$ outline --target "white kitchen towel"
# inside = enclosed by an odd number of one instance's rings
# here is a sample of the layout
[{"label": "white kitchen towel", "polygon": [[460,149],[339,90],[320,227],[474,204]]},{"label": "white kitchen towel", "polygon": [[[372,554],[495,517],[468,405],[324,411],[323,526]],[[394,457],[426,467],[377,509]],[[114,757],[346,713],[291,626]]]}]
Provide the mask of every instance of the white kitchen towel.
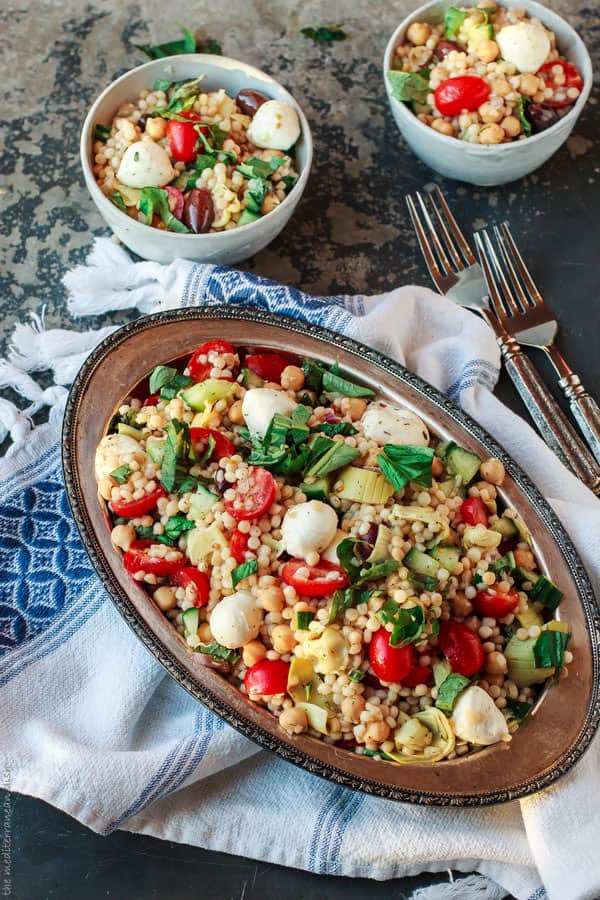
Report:
[{"label": "white kitchen towel", "polygon": [[[62,482],[58,440],[67,387],[90,349],[114,327],[84,332],[45,329],[41,318],[16,327],[9,359],[0,362],[0,387],[10,387],[30,404],[23,409],[8,400],[0,401],[0,436],[14,439],[0,466],[0,738],[4,781],[13,790],[43,798],[103,834],[119,828],[322,873],[383,879],[451,868],[483,873],[522,900],[592,900],[600,895],[599,835],[600,785],[600,742],[597,738],[581,762],[553,788],[521,802],[477,810],[417,807],[374,798],[333,785],[266,753],[224,724],[173,682],[125,625],[93,573],[70,515]],[[527,424],[499,403],[493,394],[500,359],[492,334],[477,317],[424,288],[406,287],[375,297],[314,298],[250,274],[180,261],[172,264],[136,263],[110,239],[99,239],[87,263],[66,275],[71,312],[78,316],[134,307],[145,313],[167,308],[233,303],[258,306],[330,327],[383,351],[433,383],[483,424],[529,473],[563,520],[598,587],[600,576],[600,502],[566,471]],[[33,426],[31,417],[48,407],[49,422]],[[41,386],[29,373],[49,371]]]}]

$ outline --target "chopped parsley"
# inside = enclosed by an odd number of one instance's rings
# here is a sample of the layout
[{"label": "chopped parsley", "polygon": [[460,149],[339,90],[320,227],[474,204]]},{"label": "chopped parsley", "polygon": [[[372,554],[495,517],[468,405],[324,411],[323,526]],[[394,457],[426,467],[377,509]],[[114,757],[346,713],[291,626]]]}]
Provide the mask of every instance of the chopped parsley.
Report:
[{"label": "chopped parsley", "polygon": [[305,36],[310,38],[318,42],[328,43],[340,41],[347,39],[347,35],[343,30],[340,25],[322,25],[320,26],[308,26],[301,29],[301,33]]}]

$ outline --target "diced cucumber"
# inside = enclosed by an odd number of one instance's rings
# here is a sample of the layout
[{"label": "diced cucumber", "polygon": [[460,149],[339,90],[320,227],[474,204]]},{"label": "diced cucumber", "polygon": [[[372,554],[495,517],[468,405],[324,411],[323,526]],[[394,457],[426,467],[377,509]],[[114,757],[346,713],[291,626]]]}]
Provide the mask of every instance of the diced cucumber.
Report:
[{"label": "diced cucumber", "polygon": [[261,377],[251,370],[244,367],[241,372],[242,378],[241,383],[248,388],[260,388],[266,383]]},{"label": "diced cucumber", "polygon": [[239,219],[237,223],[237,227],[249,224],[256,221],[261,218],[261,215],[248,209],[245,209]]},{"label": "diced cucumber", "polygon": [[449,473],[459,476],[465,485],[469,484],[477,474],[482,461],[479,456],[461,447],[455,445],[446,452],[445,457],[446,467]]},{"label": "diced cucumber", "polygon": [[196,566],[207,556],[212,553],[215,549],[227,547],[228,543],[225,537],[217,525],[214,523],[209,526],[199,526],[188,532],[186,549],[192,565]]},{"label": "diced cucumber", "polygon": [[504,541],[512,540],[517,537],[518,533],[516,526],[512,519],[503,516],[491,525],[489,527],[498,532],[502,535]]},{"label": "diced cucumber", "polygon": [[440,443],[435,449],[434,454],[440,458],[444,459],[449,451],[457,446],[454,441],[449,440]]},{"label": "diced cucumber", "polygon": [[411,571],[417,574],[428,577],[437,578],[437,574],[441,566],[440,562],[435,559],[431,556],[413,547],[404,557],[402,564]]},{"label": "diced cucumber", "polygon": [[152,437],[152,436],[147,439],[146,446],[146,451],[152,462],[159,465],[162,463],[166,441],[164,438]]},{"label": "diced cucumber", "polygon": [[534,583],[529,593],[531,599],[539,602],[545,607],[551,610],[555,610],[560,604],[564,595],[562,591],[548,579],[541,574]]},{"label": "diced cucumber", "polygon": [[479,42],[483,39],[494,39],[494,34],[493,25],[483,22],[469,27],[466,23],[463,27],[465,34],[469,43],[477,44]]},{"label": "diced cucumber", "polygon": [[299,490],[305,494],[308,500],[319,500],[323,502],[328,502],[329,498],[330,486],[329,480],[325,475],[311,483],[303,483],[299,486]]},{"label": "diced cucumber", "polygon": [[454,573],[459,562],[460,556],[460,548],[453,546],[438,545],[434,549],[430,551],[430,555],[439,562],[440,566],[446,569],[450,574]]},{"label": "diced cucumber", "polygon": [[525,609],[516,613],[516,617],[518,620],[521,627],[529,629],[527,628],[534,626],[542,627],[544,623],[541,611],[541,604],[533,602],[535,603],[529,603]]},{"label": "diced cucumber", "polygon": [[431,114],[432,110],[431,105],[424,103],[420,103],[415,100],[410,101],[410,105],[414,114],[416,115],[423,114]]},{"label": "diced cucumber", "polygon": [[117,429],[119,434],[125,435],[131,437],[136,440],[141,440],[144,436],[144,431],[136,428],[132,426],[125,423],[119,422]]},{"label": "diced cucumber", "polygon": [[219,400],[228,398],[234,387],[234,383],[221,379],[208,379],[204,381],[193,385],[181,392],[181,396],[185,403],[193,409],[197,411],[202,411],[207,404],[216,402]]},{"label": "diced cucumber", "polygon": [[371,470],[349,466],[341,472],[338,479],[343,485],[341,492],[335,491],[338,497],[355,502],[377,505],[386,503],[394,492],[394,488],[383,475]]},{"label": "diced cucumber", "polygon": [[182,614],[182,620],[186,637],[197,635],[199,624],[199,609],[194,607],[185,610]]},{"label": "diced cucumber", "polygon": [[197,520],[202,519],[205,513],[219,500],[218,496],[210,491],[202,485],[199,485],[196,493],[190,497],[190,505],[188,517],[193,520]]},{"label": "diced cucumber", "polygon": [[389,548],[392,536],[392,532],[390,528],[383,524],[379,524],[376,541],[372,551],[366,562],[373,563],[380,562],[390,558]]},{"label": "diced cucumber", "polygon": [[540,576],[536,573],[528,570],[520,566],[517,566],[512,573],[515,583],[520,586],[528,582],[533,586]]}]

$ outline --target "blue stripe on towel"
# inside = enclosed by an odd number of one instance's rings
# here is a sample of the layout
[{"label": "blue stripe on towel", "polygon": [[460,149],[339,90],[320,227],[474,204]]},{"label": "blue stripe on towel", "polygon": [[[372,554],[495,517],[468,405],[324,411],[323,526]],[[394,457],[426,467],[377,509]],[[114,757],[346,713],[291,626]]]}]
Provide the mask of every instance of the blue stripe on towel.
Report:
[{"label": "blue stripe on towel", "polygon": [[341,787],[336,786],[330,789],[317,819],[309,849],[308,867],[312,872],[335,874],[339,869],[339,853],[345,832],[351,820],[365,802],[365,796]]}]

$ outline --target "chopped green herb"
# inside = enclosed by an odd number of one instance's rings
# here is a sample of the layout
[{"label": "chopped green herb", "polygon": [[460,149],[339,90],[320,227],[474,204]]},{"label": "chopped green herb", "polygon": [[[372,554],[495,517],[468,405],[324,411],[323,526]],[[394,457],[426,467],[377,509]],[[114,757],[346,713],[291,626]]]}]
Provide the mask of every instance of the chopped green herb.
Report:
[{"label": "chopped green herb", "polygon": [[444,24],[445,37],[450,40],[455,40],[462,25],[468,14],[467,12],[451,6],[446,13]]},{"label": "chopped green herb", "polygon": [[522,723],[530,714],[533,707],[531,703],[520,701],[510,698],[506,698],[506,708],[510,714],[510,718],[514,719],[520,723]]},{"label": "chopped green herb", "polygon": [[349,674],[349,679],[355,683],[360,682],[365,678],[365,672],[359,669],[353,669]]},{"label": "chopped green herb", "polygon": [[377,592],[369,590],[357,590],[353,588],[348,588],[336,591],[333,596],[329,617],[329,624],[337,621],[346,610],[367,602]]},{"label": "chopped green herb", "polygon": [[239,582],[253,574],[255,574],[258,570],[258,563],[256,559],[249,560],[239,565],[232,571],[231,575],[233,588],[235,589]]},{"label": "chopped green herb", "polygon": [[302,365],[304,376],[304,386],[308,389],[319,393],[321,388],[323,369],[319,364],[309,359],[305,359]]},{"label": "chopped green herb", "polygon": [[352,398],[361,397],[365,397],[369,398],[374,396],[374,391],[367,387],[356,384],[344,378],[337,373],[339,368],[337,364],[328,371],[324,371],[322,377],[322,390],[326,393],[328,397],[347,397]]},{"label": "chopped green herb", "polygon": [[160,393],[160,398],[169,401],[175,398],[179,391],[193,383],[193,379],[188,376],[177,374],[170,382],[162,387]]},{"label": "chopped green herb", "polygon": [[198,647],[194,648],[194,652],[199,652],[203,654],[208,655],[217,662],[232,665],[239,661],[240,655],[238,651],[226,648],[216,642],[212,642],[209,644],[200,644]]},{"label": "chopped green herb", "polygon": [[114,479],[120,485],[125,483],[127,479],[131,472],[127,465],[121,465],[114,470],[110,473],[110,477]]},{"label": "chopped green herb", "polygon": [[292,189],[295,185],[297,181],[297,176],[287,175],[283,178],[285,194],[289,194]]},{"label": "chopped green herb", "polygon": [[179,233],[189,233],[188,228],[171,213],[168,202],[168,192],[164,189],[149,187],[144,187],[141,192],[139,204],[139,209],[146,217],[146,223],[151,225],[154,214],[157,214],[169,230]]},{"label": "chopped green herb", "polygon": [[111,126],[105,126],[101,124],[96,123],[94,127],[94,140],[106,143],[111,133]]},{"label": "chopped green herb", "polygon": [[337,545],[337,554],[340,564],[347,574],[354,587],[358,587],[373,580],[385,577],[400,567],[401,563],[395,560],[386,560],[366,567],[362,560],[357,559],[354,553],[355,545],[359,542],[353,538],[346,538]]},{"label": "chopped green herb", "polygon": [[393,70],[388,71],[387,76],[393,96],[398,100],[404,102],[416,102],[422,104],[426,103],[429,92],[429,78],[430,70],[424,69],[417,72],[408,72]]},{"label": "chopped green herb", "polygon": [[435,706],[449,715],[451,714],[458,695],[470,685],[470,679],[457,673],[450,673],[438,688],[438,693]]},{"label": "chopped green herb", "polygon": [[419,573],[409,572],[409,580],[412,586],[421,592],[422,591],[430,592],[436,590],[438,583],[438,579],[432,576],[417,574]]},{"label": "chopped green herb", "polygon": [[392,624],[393,628],[389,641],[391,647],[401,647],[417,641],[423,633],[425,624],[425,615],[423,607],[419,604],[411,608],[400,607],[398,603],[390,598],[386,602],[377,614],[377,618],[383,625]]},{"label": "chopped green herb", "polygon": [[164,488],[170,493],[175,486],[177,475],[178,465],[186,464],[190,449],[189,425],[181,420],[173,419],[166,424],[166,439],[161,469],[161,482]]},{"label": "chopped green herb", "polygon": [[315,617],[315,613],[311,611],[305,610],[301,610],[296,613],[296,630],[308,630],[310,623]]},{"label": "chopped green herb", "polygon": [[283,157],[273,156],[270,160],[266,161],[255,157],[251,157],[243,163],[237,166],[237,170],[250,179],[268,179],[284,161]]},{"label": "chopped green herb", "polygon": [[361,455],[359,450],[346,444],[342,441],[335,441],[323,435],[318,435],[310,447],[307,466],[304,473],[305,477],[309,476],[322,477],[349,464]]},{"label": "chopped green herb", "polygon": [[329,26],[322,25],[313,27],[309,26],[301,29],[301,33],[305,36],[310,38],[315,41],[328,43],[346,40],[347,35],[338,24]]},{"label": "chopped green herb", "polygon": [[127,213],[127,207],[120,191],[113,191],[109,196],[110,201],[122,211],[122,212]]},{"label": "chopped green herb", "polygon": [[334,436],[340,434],[346,436],[350,436],[356,434],[357,430],[351,423],[345,422],[341,422],[333,423],[325,422],[311,428],[311,432],[321,432],[329,436]]},{"label": "chopped green herb", "polygon": [[526,115],[527,106],[532,102],[529,98],[519,95],[517,103],[517,114],[525,135],[531,136],[532,126]]},{"label": "chopped green herb", "polygon": [[164,528],[164,535],[171,543],[176,543],[181,535],[195,527],[195,523],[182,515],[177,515],[175,516],[170,516],[167,521]]},{"label": "chopped green herb", "polygon": [[158,393],[164,385],[169,384],[178,373],[177,369],[159,364],[152,372],[149,379],[149,389],[151,394]]},{"label": "chopped green herb", "polygon": [[171,86],[172,82],[166,80],[156,79],[153,85],[153,91],[158,91],[167,92]]},{"label": "chopped green herb", "polygon": [[273,184],[264,178],[251,178],[248,183],[246,197],[246,208],[255,213],[260,213],[262,204],[267,194],[271,192],[273,188]]},{"label": "chopped green herb", "polygon": [[357,748],[356,751],[360,753],[360,755],[376,759],[392,761],[396,761],[391,756],[380,750],[371,750],[367,748]]},{"label": "chopped green herb", "polygon": [[538,668],[547,668],[554,667],[559,669],[563,666],[564,660],[564,653],[569,645],[571,637],[571,633],[548,629],[540,634],[533,648],[535,663]]},{"label": "chopped green herb", "polygon": [[379,467],[384,475],[397,491],[402,491],[406,484],[412,481],[421,487],[432,487],[432,465],[434,454],[433,448],[420,446],[386,444],[383,449],[383,453],[377,456]]},{"label": "chopped green herb", "polygon": [[374,564],[369,568],[365,568],[361,569],[360,575],[354,583],[355,587],[368,583],[370,581],[380,579],[386,577],[393,572],[400,568],[402,564],[398,561],[390,559]]},{"label": "chopped green herb", "polygon": [[192,53],[196,52],[196,39],[189,29],[180,25],[180,29],[185,37],[182,39],[157,45],[132,45],[151,59],[157,59],[185,53]]},{"label": "chopped green herb", "polygon": [[511,550],[507,554],[501,557],[492,564],[490,568],[495,574],[501,577],[511,572],[516,566],[515,558]]},{"label": "chopped green herb", "polygon": [[195,491],[199,483],[199,479],[194,477],[190,475],[186,475],[176,486],[178,492],[183,493],[191,492]]}]

